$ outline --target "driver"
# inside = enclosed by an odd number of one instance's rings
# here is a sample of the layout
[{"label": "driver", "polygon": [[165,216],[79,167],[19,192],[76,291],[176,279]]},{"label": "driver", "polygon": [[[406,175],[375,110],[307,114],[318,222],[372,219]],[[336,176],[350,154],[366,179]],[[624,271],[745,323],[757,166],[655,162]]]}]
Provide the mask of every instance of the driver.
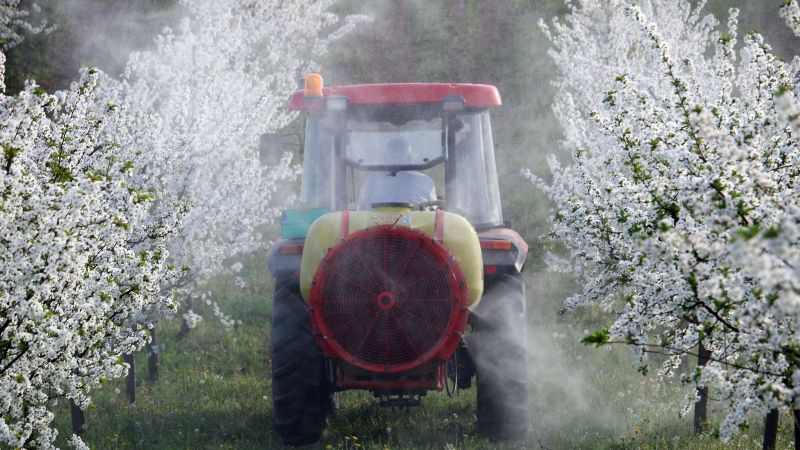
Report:
[{"label": "driver", "polygon": [[[417,171],[398,171],[394,172],[373,172],[366,179],[361,187],[358,202],[358,210],[372,210],[372,205],[380,203],[399,203],[417,205],[437,199],[434,182],[426,175]],[[403,137],[396,137],[388,140],[384,153],[384,160],[386,165],[400,165],[412,163],[412,153],[410,143]]]}]

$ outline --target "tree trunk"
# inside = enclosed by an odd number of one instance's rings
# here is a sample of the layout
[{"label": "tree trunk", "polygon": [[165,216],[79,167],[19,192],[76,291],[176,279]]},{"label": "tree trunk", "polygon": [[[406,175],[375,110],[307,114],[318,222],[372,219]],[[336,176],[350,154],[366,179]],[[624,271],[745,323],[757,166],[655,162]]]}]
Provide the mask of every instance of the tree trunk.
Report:
[{"label": "tree trunk", "polygon": [[85,430],[85,418],[84,411],[73,401],[75,400],[70,400],[71,421],[72,429],[73,434],[78,435],[83,435]]},{"label": "tree trunk", "polygon": [[134,404],[136,400],[136,388],[135,365],[135,359],[133,354],[127,354],[123,357],[125,362],[129,364],[129,369],[128,373],[126,377],[126,393],[129,399],[129,404]]},{"label": "tree trunk", "polygon": [[795,450],[800,450],[800,409],[793,409],[794,427],[794,442]]},{"label": "tree trunk", "polygon": [[765,426],[762,450],[776,450],[777,432],[779,420],[779,413],[778,409],[773,409],[768,412],[765,421]]},{"label": "tree trunk", "polygon": [[155,328],[151,330],[151,341],[147,344],[148,354],[148,377],[150,382],[155,382],[158,377],[159,369],[159,361],[158,348],[156,340],[156,332]]},{"label": "tree trunk", "polygon": [[[699,398],[695,404],[693,426],[694,424],[694,433],[699,434],[706,430],[707,422],[708,389],[706,385],[702,387],[698,387],[697,392]],[[698,367],[705,367],[710,357],[710,351],[706,349],[701,342],[698,347]]]}]

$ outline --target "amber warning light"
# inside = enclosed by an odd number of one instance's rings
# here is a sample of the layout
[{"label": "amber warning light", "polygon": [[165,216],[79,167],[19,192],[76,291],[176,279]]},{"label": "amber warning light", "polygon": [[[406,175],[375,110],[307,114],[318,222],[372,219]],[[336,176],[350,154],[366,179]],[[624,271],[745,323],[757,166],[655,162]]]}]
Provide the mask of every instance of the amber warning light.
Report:
[{"label": "amber warning light", "polygon": [[312,73],[306,75],[304,79],[304,96],[316,96],[318,97],[323,95],[323,79],[321,75],[316,73]]}]

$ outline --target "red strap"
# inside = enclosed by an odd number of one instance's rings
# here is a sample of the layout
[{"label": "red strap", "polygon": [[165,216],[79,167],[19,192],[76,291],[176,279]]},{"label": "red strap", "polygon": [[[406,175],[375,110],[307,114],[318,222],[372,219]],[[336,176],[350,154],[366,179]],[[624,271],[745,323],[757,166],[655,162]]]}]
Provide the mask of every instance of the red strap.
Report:
[{"label": "red strap", "polygon": [[349,234],[349,210],[344,210],[341,214],[341,228],[340,232],[341,236],[341,239],[345,239]]},{"label": "red strap", "polygon": [[436,213],[435,224],[434,237],[434,241],[441,244],[443,241],[443,219],[444,215],[442,210],[437,209]]}]

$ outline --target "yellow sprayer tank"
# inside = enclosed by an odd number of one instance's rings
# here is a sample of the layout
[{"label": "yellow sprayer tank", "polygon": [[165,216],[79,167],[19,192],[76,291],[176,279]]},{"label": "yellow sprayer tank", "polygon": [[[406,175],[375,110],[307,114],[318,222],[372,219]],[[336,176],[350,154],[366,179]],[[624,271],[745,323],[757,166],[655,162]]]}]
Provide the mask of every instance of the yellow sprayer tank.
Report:
[{"label": "yellow sprayer tank", "polygon": [[[307,235],[303,251],[300,274],[300,289],[304,300],[308,303],[313,281],[318,268],[329,250],[341,242],[343,238],[360,230],[383,225],[393,225],[417,230],[432,238],[436,238],[455,260],[460,268],[467,286],[467,302],[471,310],[477,305],[483,292],[483,267],[481,250],[478,237],[472,225],[464,218],[458,215],[442,211],[415,211],[402,207],[395,207],[364,211],[336,212],[326,214],[318,218],[311,226]],[[437,215],[441,221],[440,236],[436,236],[437,232]]]}]

